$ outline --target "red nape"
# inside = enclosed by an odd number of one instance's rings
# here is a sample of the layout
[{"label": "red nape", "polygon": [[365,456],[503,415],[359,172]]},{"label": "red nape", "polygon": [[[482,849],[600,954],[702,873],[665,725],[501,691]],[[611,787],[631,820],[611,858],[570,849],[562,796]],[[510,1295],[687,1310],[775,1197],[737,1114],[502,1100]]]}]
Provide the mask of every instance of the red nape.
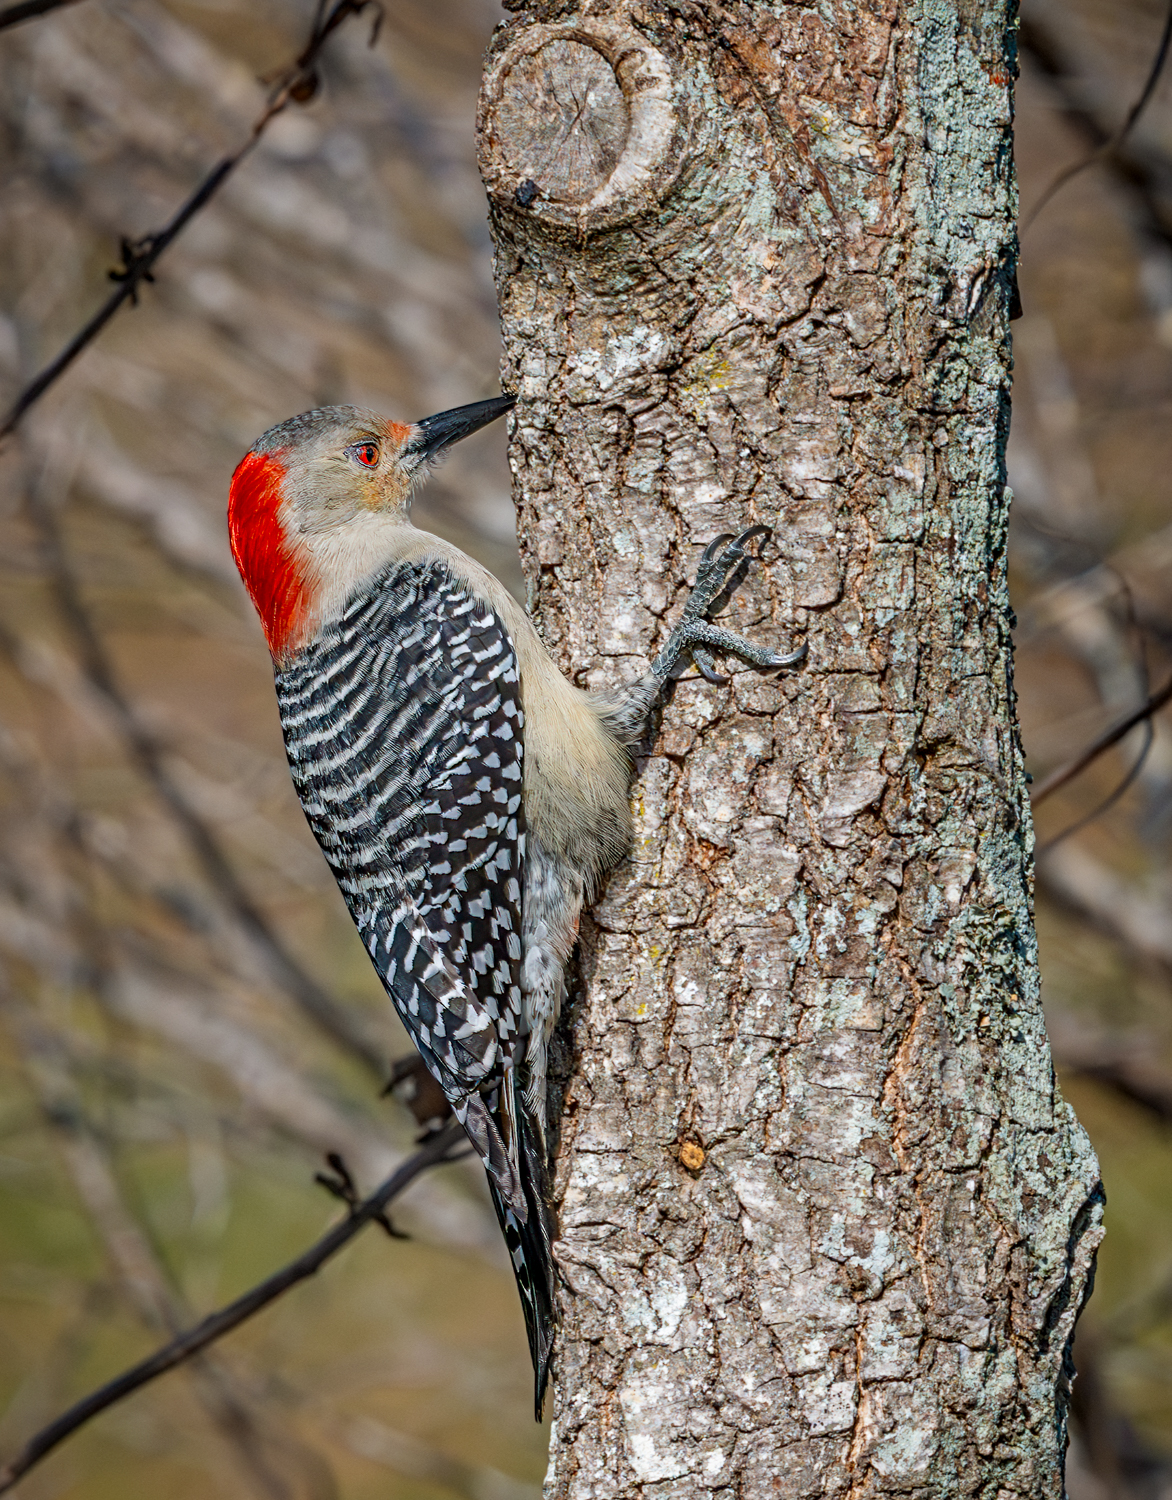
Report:
[{"label": "red nape", "polygon": [[278,660],[294,642],[309,605],[309,593],[292,549],[288,545],[278,514],[286,468],[271,454],[249,453],[238,466],[231,481],[228,511],[230,541],[237,567],[260,617],[271,653]]}]

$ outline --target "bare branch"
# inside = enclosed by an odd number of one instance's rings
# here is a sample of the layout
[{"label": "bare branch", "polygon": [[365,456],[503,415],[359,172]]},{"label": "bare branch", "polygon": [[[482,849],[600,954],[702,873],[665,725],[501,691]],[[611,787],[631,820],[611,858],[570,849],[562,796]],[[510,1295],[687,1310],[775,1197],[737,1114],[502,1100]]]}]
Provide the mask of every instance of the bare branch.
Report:
[{"label": "bare branch", "polygon": [[0,1470],[0,1495],[8,1491],[52,1450],[92,1418],[155,1379],[188,1360],[248,1320],[300,1282],[312,1276],[368,1224],[379,1219],[389,1203],[428,1167],[456,1159],[458,1146],[464,1138],[462,1129],[454,1120],[429,1141],[344,1219],[298,1258],[232,1302],[78,1402],[33,1437],[9,1464]]},{"label": "bare branch", "polygon": [[[1066,69],[1063,31],[1067,18],[1063,11],[1043,17],[1035,6],[1030,16],[1022,18],[1019,33],[1020,47],[1037,65],[1061,97],[1064,112],[1097,152],[1111,140],[1111,129],[1080,95]],[[1172,247],[1172,224],[1164,197],[1155,153],[1146,148],[1142,155],[1125,141],[1113,150],[1104,153],[1100,160],[1112,169],[1116,179],[1130,188],[1146,222],[1144,227],[1156,238]]]},{"label": "bare branch", "polygon": [[1130,767],[1109,793],[1090,811],[1069,824],[1036,851],[1036,858],[1048,853],[1060,843],[1089,825],[1118,802],[1141,774],[1154,741],[1154,729],[1150,717],[1144,723],[1144,741],[1140,751]]},{"label": "bare branch", "polygon": [[1103,733],[1073,760],[1044,779],[1032,793],[1031,803],[1034,808],[1078,775],[1137,726],[1147,720],[1172,699],[1172,678],[1167,683],[1131,714]]},{"label": "bare branch", "polygon": [[21,3],[14,4],[0,10],[0,30],[40,16],[65,6],[77,3],[77,0],[21,0]]},{"label": "bare branch", "polygon": [[[403,1161],[401,1149],[289,1061],[249,1020],[246,1012],[224,1008],[230,991],[216,989],[171,965],[125,930],[105,931],[87,953],[90,921],[77,910],[68,926],[37,909],[37,892],[0,892],[0,944],[7,955],[36,967],[48,982],[84,985],[107,1014],[140,1031],[149,1032],[211,1067],[230,1082],[245,1110],[232,1110],[232,1129],[256,1118],[322,1156],[341,1151],[365,1180],[382,1180]],[[434,1182],[414,1209],[414,1217],[434,1240],[495,1259],[500,1237],[487,1200]],[[0,763],[23,796],[83,860],[100,860],[117,881],[125,875],[79,835],[80,811],[61,787],[48,778],[44,766],[27,759],[0,727]],[[392,1065],[389,1087],[430,1136],[451,1115],[450,1107],[416,1053]],[[124,1087],[127,1080],[108,1055],[75,1033],[69,1040],[70,1058]],[[48,852],[53,842],[38,831],[37,840]],[[0,876],[11,875],[0,858]],[[10,803],[8,829],[15,827]],[[134,1078],[135,1093],[144,1081]]]},{"label": "bare branch", "polygon": [[[187,1313],[181,1297],[158,1258],[153,1245],[125,1199],[108,1146],[87,1116],[74,1076],[72,1061],[65,1041],[24,1008],[11,1003],[4,1005],[22,1049],[26,1068],[51,1127],[57,1135],[77,1191],[137,1314],[154,1333],[178,1331]],[[230,1371],[214,1357],[204,1354],[192,1361],[191,1370],[197,1396],[207,1415],[239,1459],[255,1491],[266,1500],[292,1500],[292,1493],[266,1450],[262,1430]],[[288,1452],[291,1434],[283,1432],[279,1450]]]},{"label": "bare branch", "polygon": [[253,125],[248,138],[236,153],[222,160],[184,202],[164,228],[137,241],[122,240],[122,264],[109,273],[119,287],[58,354],[22,391],[0,425],[0,441],[11,434],[25,413],[67,369],[127,301],[136,304],[140,285],[153,280],[153,268],[160,257],[198,212],[206,206],[232,172],[254,148],[270,121],[292,102],[305,103],[316,93],[318,83],[315,65],[324,42],[342,22],[375,4],[375,0],[337,0],[325,16],[320,10],[308,42],[296,59],[273,78],[268,101]]},{"label": "bare branch", "polygon": [[1119,129],[1086,157],[1058,173],[1033,207],[1021,228],[1024,235],[1060,189],[1089,166],[1108,157],[1121,146],[1149,103],[1161,76],[1172,44],[1172,4],[1169,4],[1160,41],[1144,85]]}]

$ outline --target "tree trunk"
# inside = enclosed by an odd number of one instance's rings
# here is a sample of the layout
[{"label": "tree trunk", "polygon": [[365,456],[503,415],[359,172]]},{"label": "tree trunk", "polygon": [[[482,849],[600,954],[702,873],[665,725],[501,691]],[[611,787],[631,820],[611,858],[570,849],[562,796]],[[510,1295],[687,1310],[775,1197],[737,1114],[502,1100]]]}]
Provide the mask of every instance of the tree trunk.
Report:
[{"label": "tree trunk", "polygon": [[546,641],[581,683],[606,686],[640,675],[681,605],[702,543],[757,522],[774,532],[724,617],[757,642],[783,648],[809,640],[805,669],[778,679],[730,662],[731,685],[680,682],[636,785],[637,844],[584,924],[556,1173],[562,1294],[549,1496],[570,1500],[672,1496],[1061,1496],[1071,1334],[1099,1240],[1102,1195],[1092,1149],[1054,1083],[1039,1001],[1029,877],[1030,817],[1014,714],[1004,545],[1014,194],[1011,155],[1012,24],[1007,0],[833,0],[816,7],[721,0],[598,0],[582,9],[534,8],[500,28],[487,65],[479,130],[495,240],[507,386],[520,394],[511,453],[531,604]]}]

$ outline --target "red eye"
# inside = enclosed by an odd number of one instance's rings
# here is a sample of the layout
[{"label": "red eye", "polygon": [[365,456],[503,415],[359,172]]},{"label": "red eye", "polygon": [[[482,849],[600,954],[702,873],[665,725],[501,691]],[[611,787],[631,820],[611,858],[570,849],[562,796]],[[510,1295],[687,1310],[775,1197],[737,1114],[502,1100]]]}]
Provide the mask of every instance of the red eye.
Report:
[{"label": "red eye", "polygon": [[347,449],[348,453],[364,466],[371,467],[376,466],[379,460],[379,449],[377,444],[373,442],[364,442],[353,445]]}]

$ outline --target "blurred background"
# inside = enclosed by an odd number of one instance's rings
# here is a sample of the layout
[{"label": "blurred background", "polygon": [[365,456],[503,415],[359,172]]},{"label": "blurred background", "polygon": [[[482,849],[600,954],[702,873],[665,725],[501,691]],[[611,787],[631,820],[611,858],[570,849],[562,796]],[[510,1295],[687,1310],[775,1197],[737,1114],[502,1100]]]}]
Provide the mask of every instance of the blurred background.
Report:
[{"label": "blurred background", "polygon": [[[493,0],[396,0],[371,47],[369,11],[328,43],[317,98],[275,120],[257,149],[164,259],[136,309],[125,309],[0,451],[0,1449],[4,1456],[63,1406],[304,1248],[339,1212],[312,1176],[337,1149],[366,1189],[409,1153],[417,1125],[400,1101],[379,1098],[379,1057],[407,1051],[290,789],[266,650],[231,564],[223,521],[227,481],[241,453],[272,422],[317,403],[355,400],[407,421],[496,391],[498,341],[484,201],[472,156],[480,55],[501,12]],[[166,1377],[88,1427],[22,1484],[28,1500],[206,1496],[293,1500],[535,1500],[547,1437],[532,1421],[522,1321],[478,1168],[459,1164],[422,1178],[394,1209],[407,1242],[368,1231],[325,1270],[192,1366]],[[1172,655],[1172,82],[1166,79],[1124,145],[1067,183],[1024,233],[1011,468],[1018,684],[1026,747],[1037,784],[1168,679]],[[1169,1500],[1172,1474],[1172,734],[1158,715],[1039,807],[1038,915],[1048,1016],[1062,1083],[1099,1149],[1109,1202],[1097,1289],[1081,1324],[1070,1500]],[[157,230],[215,162],[243,142],[272,74],[300,50],[313,16],[309,0],[88,0],[0,33],[0,405],[5,405],[107,295],[121,240]],[[1164,0],[1024,0],[1017,156],[1026,218],[1056,174],[1111,138],[1144,84],[1165,24]],[[461,444],[418,502],[416,517],[521,586],[500,428]]]}]

